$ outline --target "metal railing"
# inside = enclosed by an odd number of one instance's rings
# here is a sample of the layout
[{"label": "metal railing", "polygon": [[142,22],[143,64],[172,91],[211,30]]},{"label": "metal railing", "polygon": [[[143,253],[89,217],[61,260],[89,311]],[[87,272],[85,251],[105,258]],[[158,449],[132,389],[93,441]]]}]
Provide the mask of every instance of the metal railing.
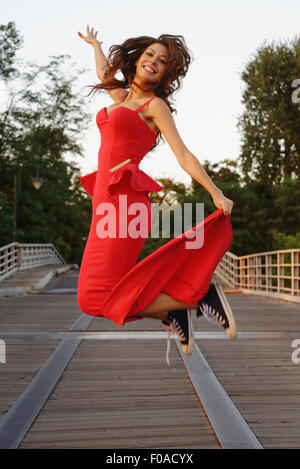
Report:
[{"label": "metal railing", "polygon": [[289,250],[282,250],[252,254],[253,255],[237,256],[230,252],[226,253],[216,269],[216,273],[225,281],[242,292],[272,297],[300,303],[300,249],[293,249]]},{"label": "metal railing", "polygon": [[53,244],[20,244],[15,242],[7,245],[0,248],[0,282],[20,270],[25,270],[34,267],[50,264],[66,264],[66,262],[56,249]]},{"label": "metal railing", "polygon": [[[238,288],[241,292],[273,297],[289,301],[300,302],[300,249],[291,249],[259,253],[242,256],[237,256],[229,251],[224,255],[217,268],[216,273],[229,287]],[[0,281],[8,277],[19,270],[25,270],[34,267],[50,264],[67,264],[56,249],[53,244],[26,244],[12,243],[0,248]]]}]

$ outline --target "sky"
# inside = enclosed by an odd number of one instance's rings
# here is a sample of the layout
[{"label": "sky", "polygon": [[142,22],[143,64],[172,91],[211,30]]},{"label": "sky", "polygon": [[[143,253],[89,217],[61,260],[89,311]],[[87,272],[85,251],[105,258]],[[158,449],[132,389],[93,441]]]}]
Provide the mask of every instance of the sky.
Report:
[{"label": "sky", "polygon": [[[145,35],[155,37],[161,34],[179,34],[184,37],[193,59],[181,88],[174,96],[174,104],[177,110],[173,115],[178,130],[186,146],[202,163],[207,160],[214,164],[227,158],[238,159],[241,136],[237,128],[237,119],[243,113],[242,96],[243,84],[240,75],[247,63],[265,41],[269,43],[289,40],[300,34],[300,4],[299,0],[159,0],[144,1],[132,0],[101,1],[97,0],[52,0],[47,2],[39,0],[1,0],[1,25],[13,20],[24,38],[24,45],[19,54],[23,59],[33,61],[41,65],[48,63],[50,56],[66,54],[70,55],[71,61],[88,70],[84,75],[80,76],[74,92],[82,93],[82,86],[98,83],[94,61],[93,48],[78,37],[77,30],[85,34],[87,23],[98,32],[97,39],[103,41],[102,48],[106,56],[111,45],[120,44],[127,38]],[[86,98],[86,107],[93,115],[82,140],[84,158],[78,157],[77,162],[83,175],[96,170],[100,138],[95,119],[96,114],[102,107],[112,105],[113,101],[108,94],[98,93],[92,99]],[[166,140],[154,152],[150,152],[140,164],[140,168],[153,178],[170,177],[176,181],[190,184],[191,178],[179,165]]]}]

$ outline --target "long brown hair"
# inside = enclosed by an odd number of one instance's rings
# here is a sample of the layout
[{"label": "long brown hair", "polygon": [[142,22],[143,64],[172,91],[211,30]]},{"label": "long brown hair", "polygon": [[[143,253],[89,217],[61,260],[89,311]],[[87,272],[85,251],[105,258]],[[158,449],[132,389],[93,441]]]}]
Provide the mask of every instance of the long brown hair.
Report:
[{"label": "long brown hair", "polygon": [[[191,53],[187,47],[184,37],[180,35],[163,34],[156,38],[148,36],[141,36],[127,39],[120,45],[114,45],[110,46],[107,59],[108,65],[105,70],[102,82],[94,86],[90,85],[92,89],[88,95],[97,91],[110,90],[118,88],[129,89],[133,83],[136,72],[135,62],[139,59],[142,54],[147,47],[154,43],[159,43],[165,46],[168,51],[168,56],[167,67],[162,79],[158,82],[153,84],[153,90],[156,96],[164,100],[172,113],[178,111],[169,103],[169,98],[175,91],[180,89],[182,85],[182,79],[186,75],[192,59]],[[120,70],[123,75],[124,79],[117,79],[115,76]],[[158,144],[157,139],[151,150]]]}]

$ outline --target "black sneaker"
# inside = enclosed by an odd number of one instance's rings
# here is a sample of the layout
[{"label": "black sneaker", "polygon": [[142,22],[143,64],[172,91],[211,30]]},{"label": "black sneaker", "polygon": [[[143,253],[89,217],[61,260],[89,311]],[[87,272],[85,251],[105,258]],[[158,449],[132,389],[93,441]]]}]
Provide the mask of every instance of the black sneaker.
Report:
[{"label": "black sneaker", "polygon": [[172,310],[168,311],[168,322],[162,321],[165,326],[168,333],[168,348],[166,357],[169,365],[168,355],[169,357],[170,341],[170,332],[176,333],[180,341],[183,353],[189,356],[192,352],[194,344],[194,333],[191,316],[191,311],[184,309],[178,310]]},{"label": "black sneaker", "polygon": [[234,339],[237,336],[235,320],[231,309],[221,285],[217,280],[213,280],[208,291],[205,296],[198,301],[197,317],[203,315],[207,320],[211,322],[220,324],[224,329],[227,335],[230,339]]}]

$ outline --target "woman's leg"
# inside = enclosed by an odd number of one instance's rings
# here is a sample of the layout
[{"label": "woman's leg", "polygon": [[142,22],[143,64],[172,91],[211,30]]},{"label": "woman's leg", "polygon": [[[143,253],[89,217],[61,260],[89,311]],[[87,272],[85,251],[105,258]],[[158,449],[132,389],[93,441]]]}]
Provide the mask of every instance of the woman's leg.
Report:
[{"label": "woman's leg", "polygon": [[166,293],[161,292],[147,307],[135,315],[136,316],[146,318],[144,317],[166,320],[167,316],[167,313],[169,310],[180,309],[197,308],[199,304],[195,303],[189,305],[177,300],[171,296]]},{"label": "woman's leg", "polygon": [[[166,293],[160,292],[153,302],[140,312],[135,315],[136,317],[143,318],[152,318],[165,321],[165,326],[168,333],[168,344],[166,358],[168,365],[169,363],[170,339],[170,332],[175,332],[177,335],[180,341],[183,353],[189,355],[192,353],[194,341],[194,333],[191,319],[189,314],[185,314],[184,311],[189,308],[197,308],[199,304],[195,303],[189,305],[179,301]],[[172,315],[168,316],[168,311],[172,311]]]}]

